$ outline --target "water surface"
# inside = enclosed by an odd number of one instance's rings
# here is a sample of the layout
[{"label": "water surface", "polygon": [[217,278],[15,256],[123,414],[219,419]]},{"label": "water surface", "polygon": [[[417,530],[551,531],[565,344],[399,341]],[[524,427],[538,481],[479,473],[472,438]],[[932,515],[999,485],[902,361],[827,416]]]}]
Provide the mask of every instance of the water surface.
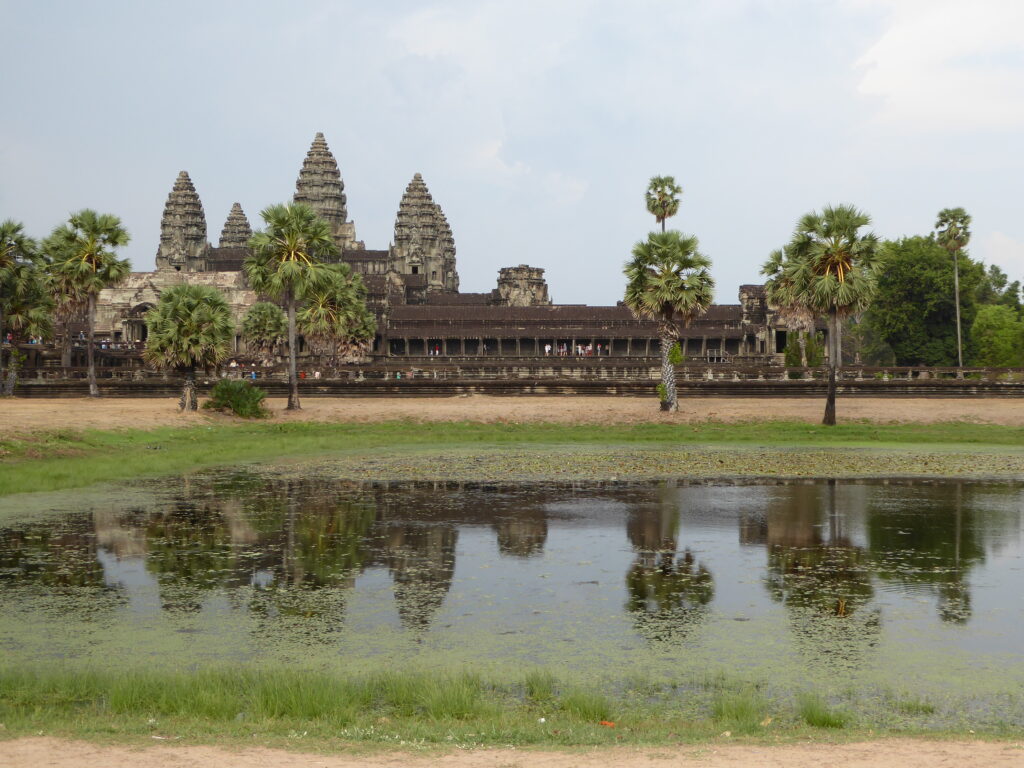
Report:
[{"label": "water surface", "polygon": [[176,668],[233,663],[269,663],[344,670],[408,667],[434,669],[471,668],[512,676],[534,666],[609,683],[641,677],[663,680],[722,674],[779,686],[817,686],[860,691],[910,690],[941,699],[981,701],[1000,717],[1024,724],[1024,589],[1024,489],[1021,485],[928,481],[823,481],[776,484],[703,483],[482,485],[446,483],[360,485],[320,476],[297,480],[254,471],[221,472],[137,486],[123,498],[60,496],[50,514],[6,520],[0,530],[0,652],[7,663],[166,666]]}]

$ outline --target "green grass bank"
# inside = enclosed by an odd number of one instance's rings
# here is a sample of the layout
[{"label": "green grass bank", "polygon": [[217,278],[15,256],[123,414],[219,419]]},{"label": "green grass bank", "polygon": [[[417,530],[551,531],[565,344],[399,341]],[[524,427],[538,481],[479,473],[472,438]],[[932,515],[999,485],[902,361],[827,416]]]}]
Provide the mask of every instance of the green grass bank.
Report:
[{"label": "green grass bank", "polygon": [[[588,458],[570,465],[580,469],[581,477],[727,476],[834,476],[878,474],[1015,477],[1024,475],[1024,427],[959,423],[925,425],[853,423],[829,428],[793,422],[612,425],[603,426],[530,423],[424,423],[390,422],[366,424],[231,422],[209,426],[107,431],[56,431],[0,436],[0,495],[85,487],[97,483],[181,473],[219,466],[329,456],[339,459],[338,471],[350,471],[353,476],[424,477],[483,479],[565,477],[566,452],[605,459],[587,470]],[[479,454],[490,459],[466,469],[451,459]]]},{"label": "green grass bank", "polygon": [[192,672],[58,670],[52,669],[0,669],[0,739],[43,733],[62,737],[145,742],[155,738],[202,743],[270,744],[316,750],[354,744],[384,748],[520,746],[562,747],[625,744],[647,745],[709,742],[725,738],[763,744],[809,739],[841,741],[899,735],[1004,739],[1019,738],[1019,727],[1010,723],[964,719],[954,702],[935,702],[894,690],[831,692],[770,690],[755,683],[711,675],[704,679],[664,681],[630,680],[613,691],[581,687],[543,670],[529,670],[517,679],[490,680],[469,672],[440,673],[390,672],[348,677],[298,670],[226,669]]}]

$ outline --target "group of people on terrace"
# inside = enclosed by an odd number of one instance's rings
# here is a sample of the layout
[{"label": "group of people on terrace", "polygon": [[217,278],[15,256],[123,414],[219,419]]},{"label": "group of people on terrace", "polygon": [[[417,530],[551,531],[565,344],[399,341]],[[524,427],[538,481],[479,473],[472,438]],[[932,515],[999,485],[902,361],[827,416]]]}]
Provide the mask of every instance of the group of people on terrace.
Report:
[{"label": "group of people on terrace", "polygon": [[572,345],[564,343],[559,344],[555,350],[552,344],[546,343],[544,347],[545,356],[551,356],[553,351],[559,356],[563,357],[572,355],[575,350],[575,356],[593,356],[610,355],[611,351],[610,346],[599,343],[586,345],[576,344],[574,349]]}]

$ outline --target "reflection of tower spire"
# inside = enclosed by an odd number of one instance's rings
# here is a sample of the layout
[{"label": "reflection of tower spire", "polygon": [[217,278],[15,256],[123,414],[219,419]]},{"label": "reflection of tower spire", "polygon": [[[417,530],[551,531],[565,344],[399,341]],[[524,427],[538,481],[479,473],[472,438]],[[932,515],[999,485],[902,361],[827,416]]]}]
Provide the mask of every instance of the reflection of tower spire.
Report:
[{"label": "reflection of tower spire", "polygon": [[454,572],[455,549],[458,533],[456,529],[447,525],[426,527],[409,525],[389,526],[386,540],[387,563],[395,584],[394,588],[398,613],[403,626],[408,630],[423,631],[428,628],[435,614],[441,606],[450,588]]}]

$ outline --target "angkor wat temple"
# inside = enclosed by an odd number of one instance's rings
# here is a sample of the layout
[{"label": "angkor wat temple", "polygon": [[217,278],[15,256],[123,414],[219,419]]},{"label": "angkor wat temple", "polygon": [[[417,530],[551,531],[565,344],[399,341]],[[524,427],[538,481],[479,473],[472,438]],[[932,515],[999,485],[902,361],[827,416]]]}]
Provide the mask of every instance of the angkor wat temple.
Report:
[{"label": "angkor wat temple", "polygon": [[[372,357],[539,357],[561,353],[646,358],[659,354],[656,324],[636,319],[625,306],[558,305],[552,302],[542,268],[524,265],[500,268],[496,288],[484,293],[460,293],[455,242],[449,221],[417,172],[400,198],[392,243],[385,250],[370,250],[357,238],[355,222],[349,220],[344,184],[336,161],[321,133],[317,133],[300,169],[293,200],[310,206],[329,224],[339,248],[337,258],[361,276],[368,290],[368,303],[378,319],[378,331],[372,347]],[[145,315],[165,288],[184,281],[214,285],[224,293],[238,320],[258,298],[248,287],[242,269],[252,228],[240,204],[233,204],[215,247],[210,243],[203,205],[187,172],[180,172],[164,207],[155,271],[133,273],[123,285],[100,294],[97,335],[119,345],[145,340]],[[680,332],[684,355],[690,358],[762,362],[777,359],[785,344],[785,328],[767,307],[761,285],[744,285],[739,290],[739,303],[713,305],[705,316]],[[236,339],[236,352],[244,354],[244,341]]]}]

